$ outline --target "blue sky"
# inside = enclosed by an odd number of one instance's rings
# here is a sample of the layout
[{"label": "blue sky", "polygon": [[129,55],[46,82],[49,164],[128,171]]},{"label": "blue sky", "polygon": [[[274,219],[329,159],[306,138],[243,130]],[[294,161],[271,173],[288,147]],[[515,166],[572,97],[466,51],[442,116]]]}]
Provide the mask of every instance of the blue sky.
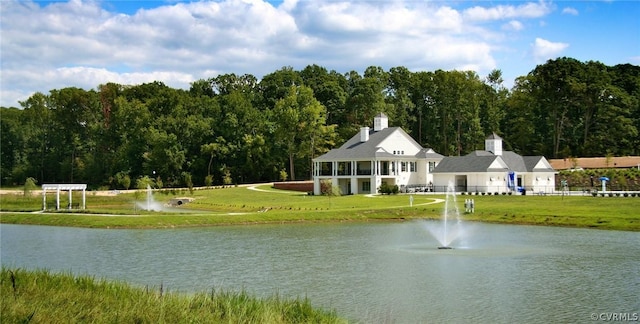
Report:
[{"label": "blue sky", "polygon": [[310,64],[316,64],[341,73],[352,71],[363,73],[368,66],[379,66],[386,70],[403,65],[413,71],[454,70],[475,70],[482,79],[494,68],[503,71],[504,85],[510,88],[516,77],[524,75],[549,59],[566,56],[583,61],[595,60],[610,65],[625,63],[640,64],[640,1],[454,1],[382,0],[368,1],[308,0],[136,1],[82,0],[50,1],[0,0],[0,106],[15,106],[37,91],[43,92],[73,86],[91,90],[104,83],[138,84],[157,80],[173,87],[187,89],[191,82],[227,73],[252,74],[259,78],[284,66],[290,66],[299,70]]}]

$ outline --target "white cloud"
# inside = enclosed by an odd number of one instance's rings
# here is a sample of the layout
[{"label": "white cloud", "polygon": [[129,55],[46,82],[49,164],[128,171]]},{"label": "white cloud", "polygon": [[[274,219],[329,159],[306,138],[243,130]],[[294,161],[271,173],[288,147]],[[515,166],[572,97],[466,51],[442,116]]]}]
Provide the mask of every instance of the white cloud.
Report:
[{"label": "white cloud", "polygon": [[500,5],[493,7],[483,7],[477,6],[464,10],[464,18],[477,21],[488,20],[498,20],[518,18],[537,18],[542,17],[550,13],[553,9],[551,5],[543,1],[538,2],[531,2],[522,4],[518,6],[508,5]]},{"label": "white cloud", "polygon": [[565,7],[562,11],[563,14],[567,14],[576,16],[580,14],[579,13],[577,9],[570,7]]},{"label": "white cloud", "polygon": [[[300,69],[310,64],[318,64],[343,73],[351,70],[362,71],[371,65],[384,67],[405,66],[413,70],[454,69],[472,68],[481,74],[497,67],[495,52],[505,49],[503,31],[518,32],[523,29],[522,19],[542,17],[551,11],[547,2],[532,2],[516,6],[476,7],[463,11],[445,3],[405,1],[369,1],[341,2],[330,0],[306,1],[286,0],[276,7],[263,0],[230,0],[169,3],[156,8],[138,10],[131,14],[116,13],[103,9],[100,1],[84,1],[54,2],[45,6],[35,2],[19,0],[0,0],[2,16],[0,99],[0,105],[13,106],[34,92],[74,86],[90,89],[106,82],[133,84],[158,80],[172,86],[185,88],[194,80],[213,77],[220,73],[252,74],[259,78],[284,66]],[[490,20],[509,19],[501,28],[490,26]]]},{"label": "white cloud", "polygon": [[521,31],[523,28],[524,30],[524,25],[519,21],[515,20],[512,20],[507,23],[502,25],[502,29],[506,31]]},{"label": "white cloud", "polygon": [[532,46],[532,53],[533,57],[536,62],[541,63],[549,59],[556,57],[570,45],[566,43],[557,42],[553,42],[540,38],[536,38],[535,42]]}]

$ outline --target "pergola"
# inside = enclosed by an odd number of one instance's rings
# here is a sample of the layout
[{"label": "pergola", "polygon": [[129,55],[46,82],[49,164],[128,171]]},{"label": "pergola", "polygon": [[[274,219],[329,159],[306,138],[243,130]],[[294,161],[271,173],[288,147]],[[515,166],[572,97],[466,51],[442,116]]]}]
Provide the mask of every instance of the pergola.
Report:
[{"label": "pergola", "polygon": [[60,210],[60,191],[69,191],[69,202],[68,209],[72,209],[72,190],[82,190],[82,209],[85,209],[86,205],[86,184],[43,184],[42,186],[43,194],[42,192],[43,200],[43,210],[46,210],[46,192],[49,190],[56,190],[56,210]]}]

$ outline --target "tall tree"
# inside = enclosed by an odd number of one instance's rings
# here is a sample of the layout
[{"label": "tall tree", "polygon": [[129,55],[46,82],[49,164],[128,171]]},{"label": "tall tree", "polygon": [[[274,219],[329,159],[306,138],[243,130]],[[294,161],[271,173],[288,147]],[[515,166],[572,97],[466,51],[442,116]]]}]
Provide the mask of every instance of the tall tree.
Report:
[{"label": "tall tree", "polygon": [[[273,116],[276,126],[276,139],[285,147],[289,162],[289,173],[291,181],[296,179],[295,164],[295,160],[296,156],[303,157],[307,157],[312,154],[317,148],[319,138],[322,136],[326,137],[326,115],[326,108],[316,100],[311,89],[305,86],[291,86],[287,95],[282,99],[277,102],[273,112]],[[312,147],[306,151],[305,147]]]}]

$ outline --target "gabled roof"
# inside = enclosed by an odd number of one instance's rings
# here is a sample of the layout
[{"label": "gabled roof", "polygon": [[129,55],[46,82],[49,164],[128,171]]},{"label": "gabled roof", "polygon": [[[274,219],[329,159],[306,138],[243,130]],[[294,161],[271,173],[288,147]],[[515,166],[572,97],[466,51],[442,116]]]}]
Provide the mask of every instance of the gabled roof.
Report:
[{"label": "gabled roof", "polygon": [[456,173],[500,171],[508,171],[508,167],[504,161],[501,158],[490,153],[487,155],[482,153],[485,151],[475,151],[465,156],[453,157],[446,157],[437,165],[433,171],[433,173]]},{"label": "gabled roof", "polygon": [[465,156],[457,157],[446,157],[439,163],[433,171],[433,173],[453,173],[476,172],[491,172],[504,171],[527,172],[540,172],[544,171],[551,172],[555,171],[549,164],[543,156],[523,156],[511,151],[505,151],[499,156],[487,151],[474,151]]},{"label": "gabled roof", "polygon": [[440,154],[435,152],[432,148],[423,148],[414,156],[418,158],[429,159],[440,159],[444,158],[444,156]]},{"label": "gabled roof", "polygon": [[380,147],[382,142],[395,132],[399,132],[407,138],[407,140],[417,147],[422,147],[400,127],[391,127],[377,131],[369,130],[369,139],[365,142],[361,142],[360,137],[360,133],[356,134],[339,148],[331,150],[325,154],[314,159],[316,161],[352,160],[378,158],[397,158],[402,156],[392,154]]},{"label": "gabled roof", "polygon": [[523,158],[527,167],[527,171],[542,172],[555,172],[555,170],[549,162],[542,156],[524,156]]}]

